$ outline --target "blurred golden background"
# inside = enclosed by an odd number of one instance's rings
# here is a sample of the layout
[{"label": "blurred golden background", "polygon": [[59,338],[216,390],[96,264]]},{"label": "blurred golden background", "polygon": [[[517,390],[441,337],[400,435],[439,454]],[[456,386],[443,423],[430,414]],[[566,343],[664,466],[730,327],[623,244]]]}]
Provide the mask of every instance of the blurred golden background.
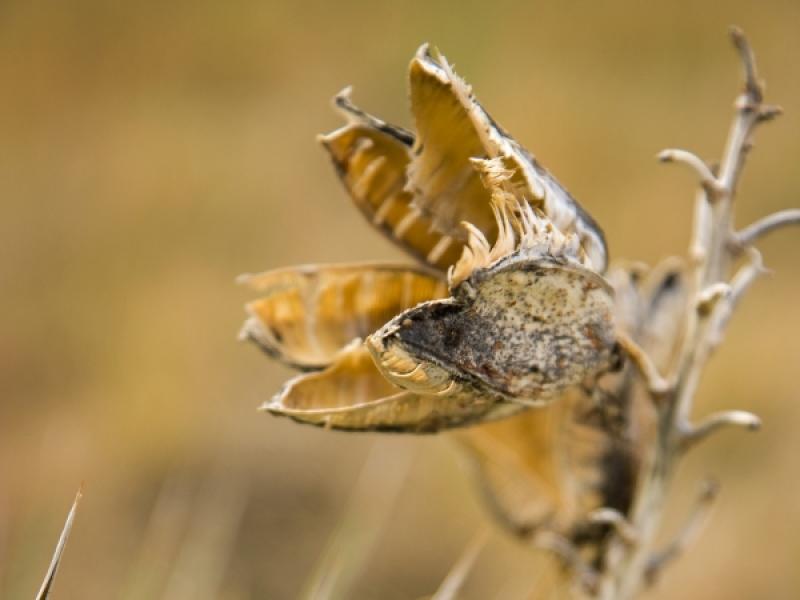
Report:
[{"label": "blurred golden background", "polygon": [[[248,294],[232,282],[237,274],[304,262],[403,258],[354,211],[314,136],[340,125],[328,101],[344,85],[354,84],[354,101],[389,120],[407,126],[405,68],[421,41],[437,43],[499,122],[541,159],[604,226],[614,256],[648,261],[685,250],[695,183],[686,169],[658,165],[653,156],[663,147],[687,147],[712,160],[719,156],[739,83],[739,66],[725,34],[732,22],[749,33],[771,101],[784,105],[786,116],[760,131],[739,192],[738,223],[800,203],[800,4],[795,1],[563,2],[282,2],[186,0],[133,2],[4,0],[0,7],[0,310],[0,598],[30,598],[39,586],[76,487],[84,480],[85,495],[55,588],[54,598],[294,598],[306,587],[337,527],[347,543],[326,558],[365,554],[347,597],[401,599],[432,594],[485,517],[446,439],[327,433],[255,412],[290,373],[235,338]],[[725,433],[689,457],[674,493],[677,520],[703,474],[717,474],[723,491],[702,538],[662,579],[649,598],[789,598],[800,592],[800,406],[796,372],[800,363],[800,234],[795,230],[781,232],[761,245],[774,275],[762,279],[745,301],[702,386],[698,412],[735,407],[759,412],[766,424],[760,434]],[[543,575],[532,567],[530,552],[495,530],[466,585],[464,598],[525,598]]]}]

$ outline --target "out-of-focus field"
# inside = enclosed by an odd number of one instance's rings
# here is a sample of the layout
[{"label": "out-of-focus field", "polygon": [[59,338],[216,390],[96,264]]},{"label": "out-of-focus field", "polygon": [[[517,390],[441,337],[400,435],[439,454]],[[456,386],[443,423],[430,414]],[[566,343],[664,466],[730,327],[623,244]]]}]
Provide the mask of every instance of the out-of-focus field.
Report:
[{"label": "out-of-focus field", "polygon": [[[235,339],[248,294],[233,283],[236,274],[304,262],[402,258],[352,208],[314,137],[339,125],[328,98],[351,83],[356,103],[407,126],[405,68],[421,41],[439,44],[497,119],[545,163],[604,225],[614,256],[652,261],[685,249],[695,181],[685,169],[658,165],[653,156],[664,146],[688,147],[711,159],[719,156],[739,79],[738,64],[725,36],[730,22],[743,26],[756,48],[769,99],[785,106],[786,116],[761,130],[740,189],[738,222],[800,203],[800,5],[796,1],[616,3],[408,2],[133,2],[4,0],[0,6],[0,556],[0,598],[32,598],[46,567],[72,497],[81,480],[86,492],[56,585],[54,598],[293,598],[302,591],[337,525],[350,527],[338,556],[366,553],[348,597],[399,599],[430,595],[485,518],[447,440],[327,433],[255,412],[290,373]],[[797,378],[800,361],[800,233],[784,231],[762,245],[772,270],[746,299],[702,386],[699,412],[730,407],[759,411],[766,424],[761,434],[725,433],[691,456],[675,491],[676,521],[705,473],[717,474],[723,493],[701,540],[662,579],[650,598],[788,598],[800,591],[800,395]],[[495,531],[467,584],[465,598],[525,598],[542,575],[532,566],[530,552]],[[342,517],[355,504],[355,519]]]}]

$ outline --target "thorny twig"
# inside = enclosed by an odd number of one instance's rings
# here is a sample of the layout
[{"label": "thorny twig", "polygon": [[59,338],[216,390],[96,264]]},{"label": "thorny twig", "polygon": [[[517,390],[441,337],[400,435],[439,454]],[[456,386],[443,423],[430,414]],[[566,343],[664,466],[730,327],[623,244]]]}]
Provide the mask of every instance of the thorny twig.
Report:
[{"label": "thorny twig", "polygon": [[[690,246],[693,291],[686,305],[683,342],[674,372],[662,376],[655,369],[652,362],[632,340],[623,339],[621,344],[646,384],[657,413],[657,434],[651,460],[644,470],[635,501],[628,518],[613,518],[601,510],[597,513],[613,526],[613,534],[597,584],[589,592],[601,598],[627,599],[652,582],[658,572],[690,543],[709,508],[716,491],[716,486],[707,487],[687,524],[671,545],[658,553],[652,548],[661,518],[669,485],[680,457],[685,451],[712,434],[729,426],[738,426],[753,430],[761,425],[757,416],[743,411],[727,411],[711,415],[694,426],[689,419],[703,367],[723,337],[727,324],[740,299],[763,269],[760,253],[751,246],[769,232],[785,226],[800,224],[800,210],[787,210],[768,216],[736,233],[733,227],[733,200],[755,127],[781,114],[780,107],[763,104],[763,88],[758,76],[753,51],[740,29],[732,28],[730,34],[744,70],[744,87],[735,104],[736,112],[719,167],[716,171],[696,155],[685,150],[667,150],[657,155],[661,161],[686,163],[697,174],[700,186],[695,208],[692,240]],[[750,259],[731,277],[733,263],[744,250]]]}]

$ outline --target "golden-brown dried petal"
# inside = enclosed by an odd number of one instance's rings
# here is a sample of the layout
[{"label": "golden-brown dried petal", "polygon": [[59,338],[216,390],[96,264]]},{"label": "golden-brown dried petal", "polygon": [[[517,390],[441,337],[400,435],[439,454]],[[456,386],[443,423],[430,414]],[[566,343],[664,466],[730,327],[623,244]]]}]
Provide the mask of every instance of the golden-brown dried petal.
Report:
[{"label": "golden-brown dried petal", "polygon": [[328,428],[352,431],[388,431],[410,433],[429,433],[479,422],[506,414],[507,407],[494,401],[457,393],[429,395],[405,391],[386,380],[376,368],[366,348],[357,341],[340,353],[333,364],[322,371],[298,376],[287,383],[278,395],[261,408],[274,414],[287,416],[299,422]]},{"label": "golden-brown dried petal", "polygon": [[464,450],[470,462],[475,480],[493,516],[506,528],[516,535],[524,537],[553,517],[560,510],[562,493],[559,484],[557,436],[555,429],[558,425],[557,412],[562,410],[559,401],[552,406],[529,410],[511,418],[466,429],[453,433],[454,438]]},{"label": "golden-brown dried petal", "polygon": [[252,340],[270,355],[294,367],[305,369],[318,369],[330,364],[339,351],[355,338],[363,338],[404,310],[430,299],[443,297],[447,291],[443,281],[421,270],[400,266],[363,263],[347,265],[312,265],[280,269],[242,277],[241,282],[266,295],[245,305],[249,316],[242,329],[242,337]]},{"label": "golden-brown dried petal", "polygon": [[469,159],[474,158],[488,158],[496,156],[497,148],[473,121],[473,108],[468,99],[471,92],[461,79],[452,77],[445,69],[446,62],[436,60],[427,46],[422,46],[410,64],[409,81],[411,108],[415,120],[417,137],[414,152],[415,156],[408,171],[408,189],[413,193],[415,205],[432,216],[436,228],[462,241],[466,241],[466,233],[460,226],[461,221],[467,221],[482,231],[489,240],[494,240],[497,234],[496,223],[490,207],[490,195]]},{"label": "golden-brown dried petal", "polygon": [[434,229],[430,218],[411,205],[412,195],[404,189],[406,184],[406,170],[411,159],[410,150],[413,140],[413,135],[368,114],[352,105],[348,88],[335,98],[335,104],[350,121],[347,125],[319,138],[328,152],[345,187],[356,205],[368,221],[392,241],[424,263],[444,272],[461,255],[462,243]]},{"label": "golden-brown dried petal", "polygon": [[594,509],[610,507],[625,513],[630,507],[638,465],[638,457],[627,437],[605,421],[609,417],[594,399],[578,388],[570,388],[552,405],[529,410],[505,420],[473,427],[453,434],[471,460],[473,475],[493,516],[514,535],[528,539],[536,531],[546,530],[557,533],[585,550],[586,560],[593,560],[598,556],[605,538],[605,527],[589,522],[588,517]]},{"label": "golden-brown dried petal", "polygon": [[491,244],[498,234],[490,203],[490,193],[481,181],[481,177],[471,159],[492,159],[482,164],[499,166],[510,174],[505,184],[518,198],[527,200],[565,234],[576,233],[595,271],[603,273],[607,264],[607,250],[602,230],[592,218],[556,180],[523,148],[498,126],[473,96],[470,88],[455,74],[445,58],[424,44],[410,64],[409,82],[412,112],[415,118],[417,137],[414,148],[414,158],[409,167],[407,188],[414,194],[414,204],[432,217],[435,228],[464,242],[467,235],[458,227],[462,221],[469,222],[482,231]]}]

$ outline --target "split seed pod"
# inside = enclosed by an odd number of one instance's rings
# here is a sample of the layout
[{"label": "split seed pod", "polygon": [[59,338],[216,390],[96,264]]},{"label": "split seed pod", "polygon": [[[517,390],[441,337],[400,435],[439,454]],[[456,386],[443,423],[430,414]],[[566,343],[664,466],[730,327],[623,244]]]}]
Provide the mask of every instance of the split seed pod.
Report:
[{"label": "split seed pod", "polygon": [[564,390],[609,370],[616,360],[612,289],[602,277],[590,269],[576,235],[566,236],[536,214],[530,204],[518,202],[498,186],[494,190],[493,203],[498,231],[497,241],[491,248],[481,231],[468,225],[470,236],[461,259],[450,271],[450,299],[427,302],[396,317],[366,341],[382,373],[400,387],[423,393],[445,393],[448,388],[479,395],[497,396],[510,402],[541,407]]},{"label": "split seed pod", "polygon": [[266,295],[251,304],[243,334],[272,356],[296,368],[315,371],[292,379],[264,408],[306,423],[350,430],[432,431],[496,420],[554,400],[566,387],[591,382],[616,364],[612,290],[603,277],[608,257],[602,231],[566,190],[490,117],[441,55],[424,45],[410,64],[409,86],[416,133],[389,124],[353,106],[347,89],[334,100],[349,122],[343,127],[320,138],[357,207],[373,226],[424,264],[422,270],[386,265],[315,266],[281,270],[247,278],[247,282]]}]

